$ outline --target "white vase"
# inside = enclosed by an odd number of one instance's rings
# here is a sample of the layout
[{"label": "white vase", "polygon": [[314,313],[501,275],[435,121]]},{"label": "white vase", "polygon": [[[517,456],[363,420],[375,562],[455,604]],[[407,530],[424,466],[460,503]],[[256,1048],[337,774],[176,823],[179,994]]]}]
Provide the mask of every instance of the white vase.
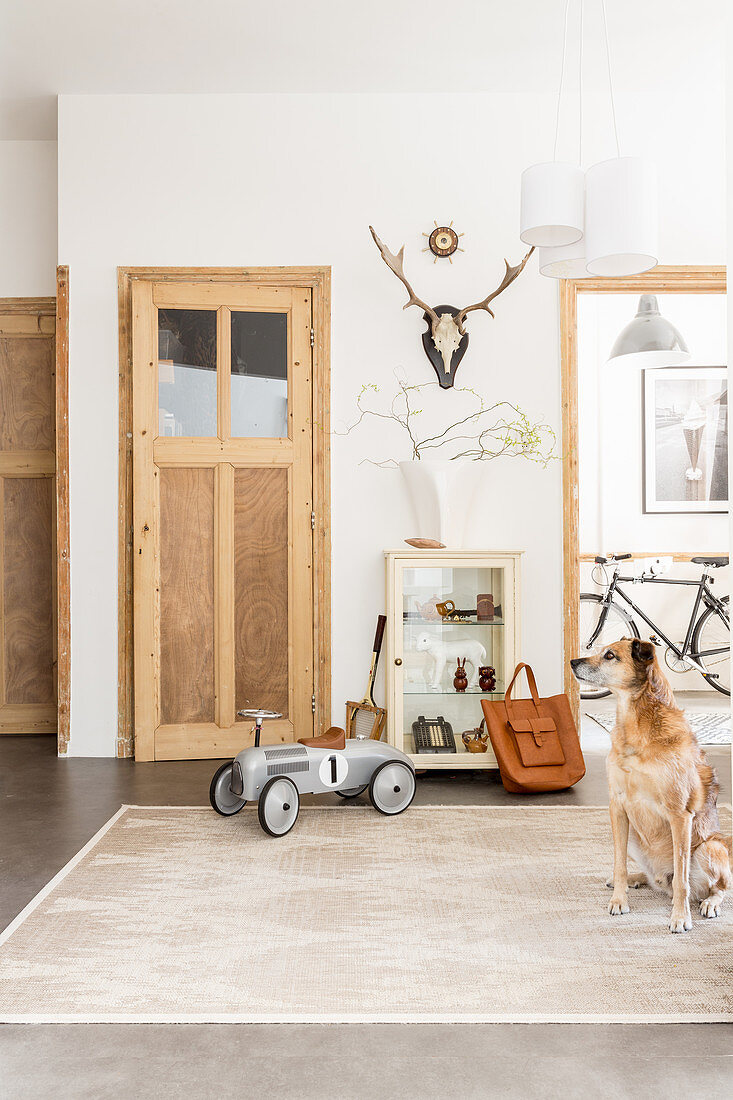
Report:
[{"label": "white vase", "polygon": [[466,524],[481,475],[487,471],[481,462],[463,459],[451,460],[422,459],[400,462],[399,466],[406,485],[413,512],[416,529],[405,536],[439,540],[447,546],[463,547]]}]

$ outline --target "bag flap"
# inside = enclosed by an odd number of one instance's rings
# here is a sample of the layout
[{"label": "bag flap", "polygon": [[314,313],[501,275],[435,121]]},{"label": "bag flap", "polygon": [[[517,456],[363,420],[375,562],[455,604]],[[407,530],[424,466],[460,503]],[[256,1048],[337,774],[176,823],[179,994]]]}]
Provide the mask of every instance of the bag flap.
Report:
[{"label": "bag flap", "polygon": [[[515,733],[531,733],[540,735],[544,733],[556,732],[556,726],[554,720],[550,717],[541,716],[522,719],[512,716],[508,721]],[[541,736],[537,743],[541,743]]]},{"label": "bag flap", "polygon": [[520,759],[523,766],[528,768],[565,765],[566,760],[561,743],[553,722],[550,730],[539,731],[535,730],[524,732],[512,727]]}]

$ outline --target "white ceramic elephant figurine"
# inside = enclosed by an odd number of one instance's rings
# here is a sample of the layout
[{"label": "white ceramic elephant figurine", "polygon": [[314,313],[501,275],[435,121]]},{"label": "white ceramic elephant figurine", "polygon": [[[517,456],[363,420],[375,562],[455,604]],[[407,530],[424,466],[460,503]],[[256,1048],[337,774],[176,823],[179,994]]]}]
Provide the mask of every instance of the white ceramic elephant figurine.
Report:
[{"label": "white ceramic elephant figurine", "polygon": [[472,674],[468,685],[470,689],[478,686],[478,667],[486,664],[486,651],[483,645],[476,639],[467,639],[443,640],[434,637],[426,631],[419,635],[416,644],[417,652],[427,652],[433,660],[432,688],[437,690],[441,685],[443,674],[448,661],[455,665],[457,660],[465,658],[472,667]]}]

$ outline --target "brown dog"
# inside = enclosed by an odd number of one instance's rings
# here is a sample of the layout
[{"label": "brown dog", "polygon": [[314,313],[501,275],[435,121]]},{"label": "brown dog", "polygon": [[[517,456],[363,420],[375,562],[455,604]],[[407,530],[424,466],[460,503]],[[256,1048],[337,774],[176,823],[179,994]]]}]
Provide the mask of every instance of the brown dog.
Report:
[{"label": "brown dog", "polygon": [[[690,898],[698,902],[703,917],[717,917],[731,877],[729,851],[720,833],[716,801],[719,784],[681,710],[676,707],[671,687],[659,668],[653,643],[625,637],[590,656],[569,662],[578,681],[609,688],[617,698],[616,720],[607,766],[614,851],[613,894],[608,911],[613,916],[629,912],[627,889],[647,884],[672,896],[672,909],[669,928],[674,933],[691,930]],[[627,875],[627,851],[642,869],[640,875]]]}]

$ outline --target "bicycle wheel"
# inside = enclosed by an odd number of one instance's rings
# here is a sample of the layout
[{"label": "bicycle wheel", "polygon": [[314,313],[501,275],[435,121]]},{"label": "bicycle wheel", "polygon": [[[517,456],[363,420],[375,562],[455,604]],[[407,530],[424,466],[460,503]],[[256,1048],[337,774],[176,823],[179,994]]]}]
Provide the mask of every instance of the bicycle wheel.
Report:
[{"label": "bicycle wheel", "polygon": [[[600,615],[603,609],[603,596],[593,593],[581,593],[580,600],[579,632],[580,642],[579,656],[585,656],[594,650],[617,641],[623,637],[639,637],[638,628],[629,615],[614,603],[609,604],[605,621],[598,635],[592,643],[590,641],[596,630]],[[594,688],[590,685],[582,685],[580,695],[582,699],[598,699],[606,697],[612,693],[608,689]]]},{"label": "bicycle wheel", "polygon": [[731,695],[729,603],[729,596],[721,598],[721,603],[725,604],[725,618],[714,608],[708,608],[697,622],[692,641],[692,655],[709,672],[717,675],[717,679],[711,679],[709,675],[703,675],[707,682],[726,697]]}]

